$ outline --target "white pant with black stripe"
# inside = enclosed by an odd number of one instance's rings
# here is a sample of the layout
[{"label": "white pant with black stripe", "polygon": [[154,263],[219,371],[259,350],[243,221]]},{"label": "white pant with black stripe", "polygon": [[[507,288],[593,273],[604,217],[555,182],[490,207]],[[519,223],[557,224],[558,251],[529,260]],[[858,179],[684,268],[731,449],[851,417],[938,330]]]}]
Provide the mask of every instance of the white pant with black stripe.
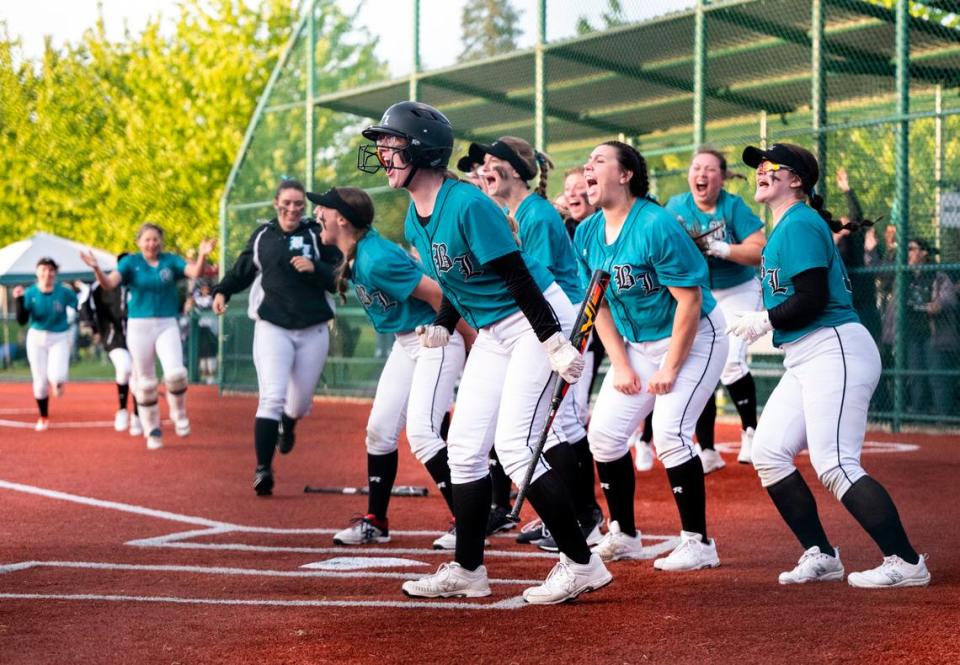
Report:
[{"label": "white pant with black stripe", "polygon": [[[518,486],[522,482],[548,412],[555,381],[546,353],[532,328],[522,312],[517,312],[480,330],[466,363],[448,438],[448,452],[452,483],[460,484],[478,480],[489,474],[488,458],[490,447],[494,446],[503,469]],[[570,334],[577,312],[563,291],[554,283],[544,293],[566,335]],[[547,468],[541,458],[533,478],[538,478]]]},{"label": "white pant with black stripe", "polygon": [[425,464],[447,445],[440,435],[441,423],[452,402],[455,385],[463,369],[465,357],[464,341],[459,333],[453,333],[446,348],[423,348],[415,332],[396,334],[393,346],[380,376],[367,427],[366,447],[368,454],[385,455],[395,451],[400,433],[404,426],[411,449],[418,461]]},{"label": "white pant with black stripe", "polygon": [[329,327],[327,321],[306,328],[293,330],[281,327],[264,320],[256,320],[253,345],[253,356],[258,379],[259,399],[256,417],[280,421],[284,411],[290,418],[298,419],[307,415],[310,410],[314,393],[325,364],[329,348]]},{"label": "white pant with black stripe", "polygon": [[866,427],[869,404],[880,377],[881,361],[875,342],[865,327],[858,323],[848,323],[837,327],[821,328],[793,342],[783,345],[785,373],[765,404],[754,438],[752,452],[753,463],[764,487],[773,485],[796,471],[795,458],[804,448],[809,451],[811,463],[822,483],[839,498],[866,472],[859,465]]},{"label": "white pant with black stripe", "polygon": [[612,462],[629,453],[628,439],[652,410],[653,418],[654,445],[658,457],[666,468],[679,466],[696,456],[692,439],[696,423],[708,399],[713,393],[727,357],[728,341],[724,333],[725,323],[721,312],[716,307],[711,314],[701,319],[689,354],[678,374],[672,390],[668,394],[656,395],[646,392],[649,379],[662,366],[672,338],[640,343],[625,342],[628,357],[632,368],[641,381],[641,393],[628,395],[614,389],[615,370],[611,369],[605,376],[590,420],[589,439],[591,451],[597,462]]},{"label": "white pant with black stripe", "polygon": [[[589,418],[589,393],[592,376],[593,363],[592,352],[587,351],[584,355],[585,363],[584,371],[579,381],[568,389],[554,422],[554,429],[559,439],[549,438],[544,450],[548,450],[561,441],[572,444],[582,440],[587,435],[586,428]],[[582,303],[578,303],[574,305],[575,311],[579,312]]]},{"label": "white pant with black stripe", "polygon": [[26,337],[26,348],[28,361],[31,371],[34,397],[40,400],[48,397],[50,384],[59,385],[65,383],[68,377],[71,346],[73,335],[72,330],[57,332],[44,331],[33,328],[29,328]]}]

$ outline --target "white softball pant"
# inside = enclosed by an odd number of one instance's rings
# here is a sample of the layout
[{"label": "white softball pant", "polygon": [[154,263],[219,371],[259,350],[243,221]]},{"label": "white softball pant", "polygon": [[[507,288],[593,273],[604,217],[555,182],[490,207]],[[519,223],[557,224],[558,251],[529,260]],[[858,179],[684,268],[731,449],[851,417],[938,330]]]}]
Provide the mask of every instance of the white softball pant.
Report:
[{"label": "white softball pant", "polygon": [[[555,381],[546,353],[523,313],[519,311],[480,330],[466,362],[448,437],[448,456],[453,484],[462,484],[478,480],[489,474],[488,458],[490,447],[494,446],[503,469],[517,485],[521,484],[547,415]],[[544,293],[566,335],[570,333],[577,313],[559,286],[552,284]],[[548,469],[541,457],[533,477],[534,481]]]},{"label": "white softball pant", "polygon": [[127,349],[121,348],[115,348],[109,352],[108,356],[114,366],[116,383],[120,385],[127,385],[130,380],[132,372],[132,360],[131,355]]},{"label": "white softball pant", "polygon": [[861,477],[866,475],[860,464],[869,404],[881,372],[880,356],[873,338],[861,323],[849,323],[837,327],[821,328],[796,341],[783,345],[785,373],[765,404],[754,438],[752,453],[754,466],[764,487],[775,484],[795,471],[794,459],[804,448],[808,449],[812,465],[824,486],[839,499]]},{"label": "white softball pant", "polygon": [[614,369],[605,375],[591,418],[589,436],[590,448],[597,462],[613,462],[629,452],[628,439],[652,410],[653,416],[654,445],[658,457],[666,468],[678,466],[692,459],[696,454],[692,440],[695,425],[709,397],[713,394],[727,356],[728,345],[723,314],[716,307],[710,315],[701,319],[689,354],[678,374],[671,392],[659,396],[646,392],[649,379],[662,366],[672,338],[642,343],[626,342],[627,354],[632,368],[641,380],[641,393],[629,396],[614,389]]},{"label": "white softball pant", "polygon": [[293,419],[301,418],[309,414],[314,393],[327,358],[329,347],[329,325],[324,322],[305,328],[293,330],[281,327],[264,320],[256,320],[253,345],[253,356],[258,379],[259,399],[256,417],[280,421],[283,412]]},{"label": "white softball pant", "polygon": [[156,373],[156,362],[159,358],[163,373],[171,419],[178,421],[187,420],[186,407],[187,371],[184,365],[179,326],[176,317],[128,318],[127,329],[127,346],[133,365],[132,379],[145,436],[149,436],[152,431],[160,428],[160,415],[158,405],[158,381]]},{"label": "white softball pant", "polygon": [[[726,320],[732,322],[736,320],[739,313],[747,311],[760,311],[762,307],[762,288],[758,279],[754,278],[749,281],[727,289],[716,289],[712,292]],[[748,344],[741,338],[732,334],[728,336],[729,348],[724,367],[720,379],[721,383],[726,386],[734,383],[750,372],[747,360]]]},{"label": "white softball pant", "polygon": [[50,384],[57,385],[65,383],[68,377],[70,353],[73,334],[71,330],[60,332],[43,331],[29,328],[26,337],[26,346],[27,356],[31,371],[34,397],[38,399],[48,398]]},{"label": "white softball pant", "polygon": [[441,423],[452,402],[455,384],[463,369],[465,357],[464,341],[459,333],[453,333],[446,348],[423,348],[415,332],[396,334],[395,341],[381,374],[367,426],[366,449],[369,454],[384,455],[396,451],[399,434],[405,423],[407,438],[414,456],[422,463],[426,463],[445,447],[446,443],[440,435]]},{"label": "white softball pant", "polygon": [[[559,442],[575,443],[587,436],[586,426],[589,418],[589,392],[592,375],[593,364],[592,352],[588,351],[584,354],[585,364],[584,371],[579,381],[568,389],[559,409],[552,427],[552,432],[555,436],[549,437],[544,449],[548,450]],[[581,304],[574,304],[574,311],[579,312]]]}]

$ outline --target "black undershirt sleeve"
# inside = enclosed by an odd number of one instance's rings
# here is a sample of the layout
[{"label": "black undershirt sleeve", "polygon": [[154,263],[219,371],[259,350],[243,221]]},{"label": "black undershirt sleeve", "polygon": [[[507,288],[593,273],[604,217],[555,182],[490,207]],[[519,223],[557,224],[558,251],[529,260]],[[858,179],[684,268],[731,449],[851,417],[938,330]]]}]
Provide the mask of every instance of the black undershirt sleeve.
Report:
[{"label": "black undershirt sleeve", "polygon": [[16,318],[19,325],[26,325],[29,320],[29,313],[25,306],[25,300],[24,296],[20,296],[15,299]]},{"label": "black undershirt sleeve", "polygon": [[769,316],[770,322],[775,329],[784,330],[794,330],[802,328],[810,324],[826,307],[829,298],[828,277],[828,268],[813,268],[796,275],[792,279],[796,293],[781,304],[769,310]]},{"label": "black undershirt sleeve", "polygon": [[541,343],[562,329],[552,309],[533,279],[519,251],[515,251],[492,260],[485,265],[503,279],[509,292],[530,323]]},{"label": "black undershirt sleeve", "polygon": [[445,327],[452,335],[457,324],[461,320],[461,315],[446,295],[443,295],[440,307],[434,321],[434,325]]}]

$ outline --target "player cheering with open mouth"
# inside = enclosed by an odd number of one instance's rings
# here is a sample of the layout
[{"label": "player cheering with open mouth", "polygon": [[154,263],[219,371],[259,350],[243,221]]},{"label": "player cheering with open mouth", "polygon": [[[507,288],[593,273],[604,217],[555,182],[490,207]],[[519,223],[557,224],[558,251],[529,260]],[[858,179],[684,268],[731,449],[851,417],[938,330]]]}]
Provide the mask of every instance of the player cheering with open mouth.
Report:
[{"label": "player cheering with open mouth", "polygon": [[[444,347],[461,317],[479,332],[465,368],[447,441],[457,530],[455,561],[441,565],[436,574],[402,584],[405,594],[419,597],[486,596],[491,594],[482,554],[491,494],[488,453],[492,443],[507,474],[520,484],[532,459],[530,450],[545,422],[556,371],[565,381],[576,382],[583,368],[583,358],[567,338],[576,317],[574,307],[546,269],[519,250],[498,206],[476,188],[448,176],[445,170],[453,148],[453,130],[447,118],[434,108],[418,102],[400,102],[387,109],[380,123],[364,130],[363,136],[376,144],[360,146],[360,169],[371,172],[384,168],[390,188],[406,188],[412,197],[405,222],[405,237],[417,248],[427,271],[440,285],[444,296],[435,322],[420,328],[421,343],[427,347]],[[529,603],[559,603],[608,584],[613,579],[598,556],[591,554],[576,519],[571,498],[559,476],[539,460],[527,496],[558,544],[561,558],[542,585],[526,589],[523,596]]]},{"label": "player cheering with open mouth", "polygon": [[661,570],[682,571],[719,566],[715,542],[706,535],[704,470],[691,440],[695,423],[718,381],[728,349],[723,317],[707,287],[707,265],[693,241],[671,215],[648,197],[647,163],[634,148],[617,140],[596,146],[585,166],[589,201],[601,209],[577,227],[574,242],[585,275],[600,269],[612,274],[606,302],[598,313],[596,327],[611,360],[611,371],[605,376],[590,422],[589,440],[609,507],[611,525],[603,541],[593,549],[606,560],[642,558],[641,533],[635,528],[634,509],[635,474],[627,442],[630,436],[653,409],[654,448],[668,475],[681,520],[681,542],[669,556],[655,560],[654,567]]},{"label": "player cheering with open mouth", "polygon": [[838,498],[881,549],[885,561],[877,568],[848,575],[850,586],[877,588],[927,585],[931,579],[923,556],[918,555],[907,537],[893,501],[883,486],[866,474],[860,463],[870,401],[882,371],[877,346],[852,307],[850,280],[830,233],[858,227],[834,222],[814,189],[819,177],[819,165],[811,152],[792,144],[776,144],[765,150],[750,146],[743,151],[743,162],[756,169],[756,201],[769,207],[776,225],[762,254],[761,277],[765,310],[745,313],[727,329],[751,343],[773,329],[773,343],[784,350],[785,373],[766,403],[753,441],[753,465],[782,517],[805,549],[795,569],[779,574],[781,585],[842,579],[845,572],[837,550],[828,539],[819,518],[815,498],[793,462],[805,447],[821,483]]}]

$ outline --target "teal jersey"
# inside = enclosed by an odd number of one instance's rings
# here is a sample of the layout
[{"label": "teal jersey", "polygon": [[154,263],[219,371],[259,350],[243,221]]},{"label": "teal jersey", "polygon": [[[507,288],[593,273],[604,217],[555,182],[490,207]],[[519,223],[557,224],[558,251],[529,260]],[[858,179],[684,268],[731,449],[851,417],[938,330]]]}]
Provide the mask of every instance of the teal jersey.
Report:
[{"label": "teal jersey", "polygon": [[515,219],[519,227],[519,236],[523,250],[547,268],[572,303],[580,303],[584,296],[584,289],[580,283],[575,253],[568,233],[559,214],[552,204],[536,193],[530,193],[520,204],[515,215]]},{"label": "teal jersey", "polygon": [[[691,192],[673,196],[666,205],[667,209],[678,217],[687,230],[701,233],[720,222],[724,224],[723,241],[732,244],[741,244],[747,237],[764,228],[764,223],[749,207],[741,197],[721,190],[713,213],[702,212],[697,206]],[[724,289],[733,287],[751,280],[757,275],[754,267],[715,257],[707,257],[710,276],[709,286],[713,289]]]},{"label": "teal jersey", "polygon": [[413,331],[417,326],[431,323],[435,317],[435,312],[429,304],[411,295],[424,275],[423,270],[402,248],[382,236],[372,227],[358,243],[351,278],[356,294],[375,330],[382,333],[396,333]]},{"label": "teal jersey", "polygon": [[141,253],[130,254],[119,261],[117,268],[128,291],[128,318],[177,317],[180,311],[180,303],[176,282],[185,276],[184,271],[187,264],[181,256],[161,252],[158,257],[158,263],[155,267],[148,264]]},{"label": "teal jersey", "polygon": [[30,328],[48,332],[65,332],[69,327],[67,316],[67,308],[78,309],[77,295],[70,289],[60,284],[55,284],[53,290],[49,293],[44,293],[35,285],[28,287],[24,292],[24,308],[29,312],[30,322]]},{"label": "teal jersey", "polygon": [[518,248],[505,216],[492,200],[472,185],[447,179],[439,190],[431,217],[425,225],[421,225],[412,201],[408,209],[405,224],[405,238],[417,249],[428,275],[436,280],[447,297],[470,326],[479,329],[493,324],[518,311],[518,306],[500,276],[483,266],[495,259],[519,250],[537,287],[543,292],[554,280],[547,269]]},{"label": "teal jersey", "polygon": [[801,201],[789,208],[771,233],[761,258],[761,278],[765,310],[770,310],[794,295],[793,277],[810,269],[825,267],[828,271],[828,284],[829,296],[827,306],[812,323],[798,330],[774,330],[773,341],[775,346],[794,341],[819,328],[832,327],[851,322],[860,322],[852,304],[852,287],[844,265],[834,243],[830,228],[817,212]]},{"label": "teal jersey", "polygon": [[594,271],[601,269],[611,274],[611,280],[606,292],[606,299],[619,332],[631,343],[648,342],[670,337],[677,303],[667,287],[699,287],[702,294],[701,318],[709,314],[717,304],[707,287],[708,271],[706,262],[694,243],[673,215],[648,199],[640,198],[634,203],[616,240],[608,244],[605,237],[605,219],[602,210],[585,219],[576,229],[574,241],[583,281],[587,282]]}]

